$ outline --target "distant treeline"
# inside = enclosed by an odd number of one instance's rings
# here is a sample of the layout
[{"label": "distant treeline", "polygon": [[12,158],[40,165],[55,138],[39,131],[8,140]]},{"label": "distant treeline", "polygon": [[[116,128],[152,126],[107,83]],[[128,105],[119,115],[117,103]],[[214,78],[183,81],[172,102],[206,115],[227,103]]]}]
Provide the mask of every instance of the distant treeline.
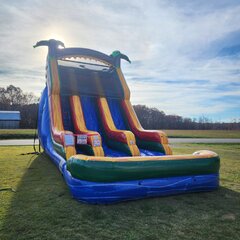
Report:
[{"label": "distant treeline", "polygon": [[[184,118],[180,116],[176,115],[167,115],[162,111],[155,108],[150,108],[144,105],[135,105],[134,108],[139,119],[143,127],[147,129],[187,129],[206,130],[210,129],[215,130],[240,130],[240,118],[231,123],[213,122],[205,117],[201,117],[198,119]],[[38,107],[38,99],[31,93],[25,93],[18,87],[11,85],[5,88],[0,88],[0,110],[9,110],[20,111],[21,116],[20,128],[36,128]]]},{"label": "distant treeline", "polygon": [[135,105],[134,108],[137,115],[143,127],[147,129],[174,129],[209,130],[239,130],[240,128],[240,119],[236,120],[235,121],[230,123],[218,122],[213,122],[209,119],[203,116],[198,119],[184,118],[180,116],[176,115],[167,115],[162,111],[159,110],[155,108],[150,108],[144,105]]},{"label": "distant treeline", "polygon": [[20,111],[21,116],[20,127],[21,128],[36,128],[37,115],[38,107],[38,100],[34,94],[32,93],[24,93],[21,89],[21,88],[10,85],[9,87],[3,88],[0,87],[0,112],[1,110],[10,111]]}]

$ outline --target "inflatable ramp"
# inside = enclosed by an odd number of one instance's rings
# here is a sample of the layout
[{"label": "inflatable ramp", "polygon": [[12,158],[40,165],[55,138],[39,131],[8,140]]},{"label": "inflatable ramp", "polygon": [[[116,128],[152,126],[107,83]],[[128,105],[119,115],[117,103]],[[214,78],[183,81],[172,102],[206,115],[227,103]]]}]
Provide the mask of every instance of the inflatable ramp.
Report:
[{"label": "inflatable ramp", "polygon": [[39,41],[34,47],[48,46],[48,53],[46,67],[46,87],[43,91],[39,106],[38,131],[40,142],[45,151],[61,171],[73,197],[81,201],[94,204],[109,203],[148,197],[162,196],[192,192],[208,191],[216,189],[219,184],[219,170],[220,160],[216,153],[204,150],[196,152],[191,155],[173,155],[164,131],[144,130],[139,121],[130,102],[130,92],[120,67],[121,60],[130,61],[127,56],[115,50],[110,56],[97,51],[83,48],[65,48],[62,42],[54,40]]}]

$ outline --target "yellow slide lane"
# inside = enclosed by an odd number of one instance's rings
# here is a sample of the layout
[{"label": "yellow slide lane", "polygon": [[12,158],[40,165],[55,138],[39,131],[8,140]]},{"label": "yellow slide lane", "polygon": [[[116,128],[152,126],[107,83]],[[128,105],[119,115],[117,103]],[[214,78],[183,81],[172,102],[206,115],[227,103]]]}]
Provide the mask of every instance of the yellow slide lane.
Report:
[{"label": "yellow slide lane", "polygon": [[[86,134],[88,138],[88,144],[90,144],[91,145],[95,156],[104,156],[104,152],[102,146],[101,147],[102,143],[101,137],[99,133],[94,131],[91,131],[87,129],[85,121],[84,116],[82,109],[81,100],[79,96],[75,95],[74,96],[70,96],[70,101],[72,112],[74,127],[77,132],[77,133]],[[97,135],[101,143],[100,146],[94,146],[94,142],[96,138]]]}]

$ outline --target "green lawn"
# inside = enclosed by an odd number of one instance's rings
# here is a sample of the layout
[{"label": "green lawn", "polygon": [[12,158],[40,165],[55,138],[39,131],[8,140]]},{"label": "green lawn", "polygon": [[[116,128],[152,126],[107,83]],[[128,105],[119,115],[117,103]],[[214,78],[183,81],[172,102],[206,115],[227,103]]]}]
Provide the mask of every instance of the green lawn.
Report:
[{"label": "green lawn", "polygon": [[[240,130],[162,130],[167,133],[168,137],[173,138],[240,138]],[[14,139],[33,138],[34,136],[35,130],[33,129],[0,129],[0,140],[3,139]]]},{"label": "green lawn", "polygon": [[21,239],[25,240],[32,239],[101,239],[137,239],[175,239],[240,239],[240,164],[239,160],[240,150],[240,145],[220,144],[205,145],[201,144],[181,144],[174,149],[174,154],[191,153],[196,150],[207,149],[218,152],[221,157],[221,186],[219,190],[212,192],[191,194],[134,201],[107,206],[82,204],[72,199],[60,173],[47,156],[43,155],[38,156],[32,155],[20,155],[21,153],[32,152],[32,147],[0,147],[0,193],[0,239]]},{"label": "green lawn", "polygon": [[240,130],[162,130],[165,131],[168,136],[168,137],[173,138],[240,138]]},{"label": "green lawn", "polygon": [[0,140],[3,139],[27,139],[32,138],[34,137],[35,129],[0,129]]}]

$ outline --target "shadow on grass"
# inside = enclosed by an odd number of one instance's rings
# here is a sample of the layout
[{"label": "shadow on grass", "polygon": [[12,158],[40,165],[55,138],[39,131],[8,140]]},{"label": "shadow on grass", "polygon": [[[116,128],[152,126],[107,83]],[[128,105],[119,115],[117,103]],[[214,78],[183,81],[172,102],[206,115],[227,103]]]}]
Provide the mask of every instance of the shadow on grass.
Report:
[{"label": "shadow on grass", "polygon": [[168,239],[238,239],[237,233],[239,229],[239,193],[233,191],[229,189],[221,187],[218,191],[205,193],[191,194],[159,198],[147,199],[106,206],[100,205],[88,205],[80,203],[72,199],[65,183],[60,173],[47,156],[42,154],[31,162],[16,191],[14,195],[1,232],[3,239],[99,239],[158,239],[156,238]]}]

